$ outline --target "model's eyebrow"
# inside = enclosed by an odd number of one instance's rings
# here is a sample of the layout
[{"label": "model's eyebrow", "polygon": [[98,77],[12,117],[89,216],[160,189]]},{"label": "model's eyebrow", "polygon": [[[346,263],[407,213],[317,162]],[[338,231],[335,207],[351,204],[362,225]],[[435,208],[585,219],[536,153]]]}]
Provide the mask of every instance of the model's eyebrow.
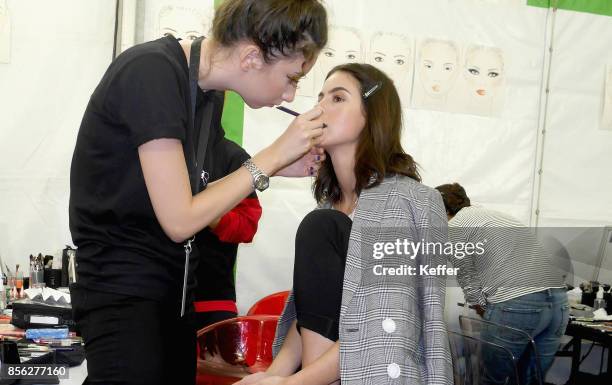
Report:
[{"label": "model's eyebrow", "polygon": [[386,56],[386,54],[382,52],[378,51],[375,51],[374,53],[379,55]]},{"label": "model's eyebrow", "polygon": [[201,32],[194,30],[190,30],[192,31],[187,31],[184,33],[193,33],[198,34]]},{"label": "model's eyebrow", "polygon": [[[348,93],[349,95],[351,94],[346,88],[339,86],[340,87],[336,87],[330,90],[328,93],[332,93],[338,91],[344,91]],[[318,95],[319,100],[324,94],[322,93],[324,92],[320,92]]]}]

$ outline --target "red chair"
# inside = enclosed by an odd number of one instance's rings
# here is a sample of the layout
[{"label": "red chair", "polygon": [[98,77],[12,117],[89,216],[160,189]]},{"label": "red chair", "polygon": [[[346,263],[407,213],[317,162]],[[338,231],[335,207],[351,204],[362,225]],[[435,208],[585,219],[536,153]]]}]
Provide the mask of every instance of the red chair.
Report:
[{"label": "red chair", "polygon": [[255,315],[276,315],[280,316],[283,310],[288,296],[290,292],[288,291],[282,291],[267,296],[263,298],[258,301],[248,310],[247,314],[248,316]]},{"label": "red chair", "polygon": [[272,362],[272,346],[279,317],[275,315],[259,315],[255,316],[243,316],[218,322],[200,330],[197,335],[198,354],[197,367],[197,385],[230,385],[249,374],[266,370]]}]

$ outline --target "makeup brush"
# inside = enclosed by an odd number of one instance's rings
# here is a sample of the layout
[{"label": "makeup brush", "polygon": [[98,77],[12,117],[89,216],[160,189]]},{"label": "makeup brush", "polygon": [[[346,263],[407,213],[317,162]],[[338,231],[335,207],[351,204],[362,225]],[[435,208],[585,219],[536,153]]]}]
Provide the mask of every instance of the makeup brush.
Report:
[{"label": "makeup brush", "polygon": [[[291,115],[296,116],[296,117],[300,115],[301,114],[297,112],[283,106],[276,106],[276,108]],[[322,128],[326,128],[327,126],[324,122]]]}]

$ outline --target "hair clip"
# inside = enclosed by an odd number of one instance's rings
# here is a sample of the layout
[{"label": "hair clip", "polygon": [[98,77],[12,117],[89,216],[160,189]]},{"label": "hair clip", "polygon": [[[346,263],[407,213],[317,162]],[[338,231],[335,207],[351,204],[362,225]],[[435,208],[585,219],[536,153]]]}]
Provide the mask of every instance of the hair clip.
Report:
[{"label": "hair clip", "polygon": [[382,81],[379,81],[375,84],[367,91],[362,95],[364,99],[367,99],[379,89],[382,87]]}]

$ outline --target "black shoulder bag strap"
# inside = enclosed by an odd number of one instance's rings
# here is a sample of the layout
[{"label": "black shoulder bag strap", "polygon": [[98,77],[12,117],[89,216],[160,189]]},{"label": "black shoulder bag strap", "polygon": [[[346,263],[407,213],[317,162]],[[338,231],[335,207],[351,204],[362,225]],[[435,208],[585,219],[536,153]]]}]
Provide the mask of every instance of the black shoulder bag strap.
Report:
[{"label": "black shoulder bag strap", "polygon": [[[198,89],[198,77],[201,48],[201,43],[204,38],[200,37],[192,42],[191,48],[189,70],[190,97],[191,107],[191,120],[190,125],[193,129],[191,133],[187,132],[186,150],[190,157],[189,173],[191,189],[193,195],[197,194],[200,190],[200,171],[203,167],[209,140],[215,107],[214,98],[209,97],[207,93],[203,109],[202,121],[199,133],[196,134],[196,122],[195,118],[196,104]],[[198,143],[194,146],[196,138]]]},{"label": "black shoulder bag strap", "polygon": [[[196,138],[196,104],[198,89],[198,78],[201,49],[202,42],[205,37],[200,37],[192,42],[190,51],[189,70],[190,100],[190,113],[191,117],[186,134],[185,143],[183,147],[187,164],[191,189],[193,196],[199,192],[201,176],[200,170],[203,166],[213,121],[214,103],[211,101],[204,104],[204,108],[200,130],[197,136],[197,146],[194,145]],[[181,318],[185,314],[187,291],[187,286],[189,271],[189,261],[195,236],[184,243],[185,253],[185,258],[181,308]]]}]

